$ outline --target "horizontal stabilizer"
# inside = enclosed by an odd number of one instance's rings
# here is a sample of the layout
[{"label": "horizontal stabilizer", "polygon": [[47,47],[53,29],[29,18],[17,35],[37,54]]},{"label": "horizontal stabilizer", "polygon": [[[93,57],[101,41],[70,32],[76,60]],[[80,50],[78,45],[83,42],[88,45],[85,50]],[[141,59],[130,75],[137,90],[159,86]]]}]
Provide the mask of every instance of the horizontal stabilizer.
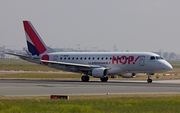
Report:
[{"label": "horizontal stabilizer", "polygon": [[[20,57],[21,58],[32,58],[28,55],[22,54],[18,54],[5,52],[5,54],[16,56]],[[31,57],[34,59],[41,59],[38,57]]]}]

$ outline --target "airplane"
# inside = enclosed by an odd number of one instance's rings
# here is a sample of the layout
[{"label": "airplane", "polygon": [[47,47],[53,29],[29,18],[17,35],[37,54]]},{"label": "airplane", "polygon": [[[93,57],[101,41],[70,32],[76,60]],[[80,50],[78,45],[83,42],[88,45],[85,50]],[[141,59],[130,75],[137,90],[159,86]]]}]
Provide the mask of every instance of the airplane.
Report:
[{"label": "airplane", "polygon": [[39,64],[53,68],[65,71],[79,73],[83,74],[84,75],[80,78],[84,82],[88,82],[90,78],[88,76],[92,76],[96,78],[100,78],[101,82],[107,82],[108,80],[108,76],[117,75],[124,75],[128,74],[132,75],[132,77],[136,75],[136,73],[146,73],[147,75],[147,83],[152,83],[151,75],[158,72],[164,72],[172,70],[174,68],[169,63],[160,56],[158,54],[150,52],[57,52],[51,48],[47,46],[46,45],[34,27],[30,21],[25,20],[23,22],[28,50],[26,50],[27,54],[5,53],[8,54],[18,56],[22,59],[31,62]]}]

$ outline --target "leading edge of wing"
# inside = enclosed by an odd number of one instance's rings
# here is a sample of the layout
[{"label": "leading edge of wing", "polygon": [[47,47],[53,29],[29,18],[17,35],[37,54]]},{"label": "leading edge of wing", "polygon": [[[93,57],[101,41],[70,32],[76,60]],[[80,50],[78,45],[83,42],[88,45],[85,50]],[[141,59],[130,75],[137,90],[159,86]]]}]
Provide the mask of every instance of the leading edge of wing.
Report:
[{"label": "leading edge of wing", "polygon": [[94,65],[89,65],[83,64],[71,63],[63,62],[53,61],[45,60],[41,60],[41,62],[49,63],[56,64],[64,65],[73,66],[83,67],[92,68],[97,68],[102,66]]}]

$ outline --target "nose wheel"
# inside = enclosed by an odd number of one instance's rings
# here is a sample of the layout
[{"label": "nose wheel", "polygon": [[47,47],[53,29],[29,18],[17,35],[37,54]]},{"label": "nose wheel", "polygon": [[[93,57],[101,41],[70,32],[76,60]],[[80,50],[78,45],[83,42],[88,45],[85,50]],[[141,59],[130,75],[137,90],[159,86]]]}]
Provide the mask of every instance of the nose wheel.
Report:
[{"label": "nose wheel", "polygon": [[152,83],[152,79],[147,79],[148,84],[149,83]]},{"label": "nose wheel", "polygon": [[152,83],[151,74],[149,73],[147,73],[148,76],[147,83]]}]

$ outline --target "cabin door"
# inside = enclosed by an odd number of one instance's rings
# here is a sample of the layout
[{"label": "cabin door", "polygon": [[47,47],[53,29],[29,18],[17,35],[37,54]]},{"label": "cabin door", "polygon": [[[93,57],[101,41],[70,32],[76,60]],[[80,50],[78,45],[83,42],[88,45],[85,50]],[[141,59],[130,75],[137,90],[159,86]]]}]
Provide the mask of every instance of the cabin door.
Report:
[{"label": "cabin door", "polygon": [[144,66],[145,65],[144,61],[145,63],[145,56],[140,56],[139,62],[140,66]]}]

